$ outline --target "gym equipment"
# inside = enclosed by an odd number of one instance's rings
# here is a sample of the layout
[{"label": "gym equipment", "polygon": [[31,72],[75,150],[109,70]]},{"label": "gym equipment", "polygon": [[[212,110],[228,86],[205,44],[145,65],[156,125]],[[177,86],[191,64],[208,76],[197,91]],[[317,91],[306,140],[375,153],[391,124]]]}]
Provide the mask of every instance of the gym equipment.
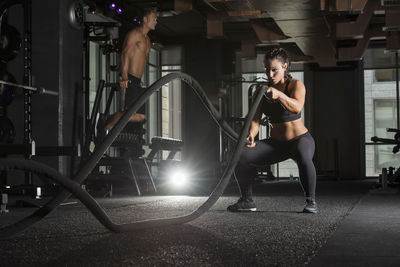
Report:
[{"label": "gym equipment", "polygon": [[[16,93],[15,86],[4,84],[0,84],[0,106],[6,106],[12,102],[16,95]],[[0,71],[0,80],[2,80],[15,84],[16,80],[13,75],[8,72]]]},{"label": "gym equipment", "polygon": [[76,2],[72,2],[69,8],[68,13],[69,22],[72,27],[77,30],[82,30],[84,26],[84,10],[83,3],[80,1],[74,1]]},{"label": "gym equipment", "polygon": [[154,158],[155,154],[159,151],[165,150],[170,151],[170,152],[167,158],[169,160],[173,159],[176,153],[177,152],[182,150],[183,142],[182,140],[178,139],[162,137],[161,137],[156,136],[151,139],[151,144],[149,147],[152,149],[148,156],[148,158],[151,162]]},{"label": "gym equipment", "polygon": [[[388,185],[396,184],[400,184],[400,168],[399,168],[394,172],[395,168],[393,167],[389,167],[389,173],[387,168],[383,168],[382,170],[382,174],[380,176],[380,184],[382,185],[382,189],[386,189]],[[395,145],[392,150],[392,151],[395,155],[400,149],[400,129],[388,128],[385,130],[388,132],[394,132],[395,134],[393,139],[385,138],[380,138],[376,136],[371,137],[371,141],[375,143],[389,144],[393,144]]]},{"label": "gym equipment", "polygon": [[[151,145],[150,143],[149,147],[151,150],[146,159],[147,160],[149,165],[156,165],[160,171],[161,167],[162,169],[161,165],[163,165],[165,170],[165,166],[174,161],[173,159],[176,153],[183,150],[182,149],[184,143],[183,141],[179,139],[163,137],[156,136],[151,139]],[[156,154],[161,151],[169,151],[169,153],[166,160],[163,160],[156,163],[153,163],[154,158]]]},{"label": "gym equipment", "polygon": [[42,87],[36,87],[24,85],[19,84],[2,80],[0,80],[0,84],[10,86],[16,87],[31,91],[41,94],[58,96],[58,92],[54,91],[48,90]]},{"label": "gym equipment", "polygon": [[[0,11],[1,15],[0,20],[0,24],[3,22],[3,17],[11,6],[17,5],[22,5],[23,9],[23,46],[23,53],[22,57],[23,63],[23,83],[29,86],[33,85],[32,84],[32,0],[4,0],[0,2]],[[32,121],[31,104],[32,106],[31,92],[26,90],[24,92],[24,136],[23,140],[24,144],[30,144],[32,141]],[[32,184],[32,178],[30,172],[25,172],[25,184]],[[0,29],[1,30],[4,28],[0,25]],[[5,47],[4,42],[1,46]]]},{"label": "gym equipment", "polygon": [[13,155],[36,156],[81,156],[80,146],[36,146],[35,141],[30,144],[6,144],[2,145],[0,142],[0,154],[7,155]]},{"label": "gym equipment", "polygon": [[[101,183],[108,182],[108,191],[106,195],[112,196],[112,184],[106,177],[113,179],[122,177],[130,179],[134,181],[139,197],[141,193],[139,186],[139,175],[134,175],[137,170],[136,166],[137,161],[143,161],[142,157],[145,153],[143,146],[145,142],[142,135],[146,132],[143,126],[144,122],[129,122],[124,129],[115,139],[111,146],[119,148],[120,157],[110,157],[106,156],[102,157],[96,167],[107,166],[107,170],[101,172],[96,170],[90,175],[90,179],[87,179],[87,188],[95,193],[95,189],[93,185]],[[112,102],[113,97],[115,92],[119,90],[119,84],[115,83],[107,83],[103,80],[100,80],[98,86],[92,111],[92,115],[87,127],[87,135],[85,140],[84,153],[84,160],[90,155],[89,146],[92,140],[97,147],[104,139],[108,135],[104,129]],[[111,87],[106,103],[104,115],[99,112],[101,98],[105,87]],[[145,172],[147,177],[151,180],[155,192],[157,192],[150,172],[146,162],[143,163],[147,166]]]},{"label": "gym equipment", "polygon": [[382,169],[381,181],[382,189],[387,189],[388,180],[388,176],[387,169],[385,168]]},{"label": "gym equipment", "polygon": [[[149,167],[145,158],[141,158],[145,153],[143,146],[145,142],[142,135],[146,132],[143,126],[143,122],[129,122],[124,129],[115,139],[111,146],[119,148],[121,157],[110,157],[104,156],[96,166],[109,166],[108,171],[105,173],[95,171],[90,175],[94,179],[87,179],[87,187],[89,190],[93,189],[91,194],[97,194],[96,189],[94,185],[101,183],[108,182],[106,186],[108,188],[106,196],[112,196],[112,182],[108,181],[106,177],[108,177],[114,180],[122,177],[127,178],[133,181],[135,185],[138,196],[142,195],[140,188],[140,179],[142,180],[146,179],[150,181],[153,187],[154,192],[157,192],[157,190]],[[96,145],[100,145],[99,140],[106,138],[104,137],[97,136],[95,140],[97,141]],[[100,124],[99,128],[104,127],[104,124]],[[100,189],[104,188],[104,184],[101,188]]]},{"label": "gym equipment", "polygon": [[395,184],[399,185],[400,183],[400,166],[396,171],[394,167],[389,167],[389,171],[387,177],[387,183],[390,185],[395,185]]},{"label": "gym equipment", "polygon": [[395,135],[393,139],[385,138],[380,138],[376,136],[371,137],[371,141],[372,141],[375,143],[379,142],[385,144],[395,144],[395,146],[393,148],[393,153],[397,153],[399,151],[400,147],[400,129],[388,128],[385,130],[388,132],[395,132]]},{"label": "gym equipment", "polygon": [[112,146],[117,147],[125,147],[134,144],[140,145],[140,149],[142,144],[144,144],[145,140],[143,139],[141,134],[138,134],[126,132],[121,132],[114,141],[112,145]]},{"label": "gym equipment", "polygon": [[[99,160],[98,166],[110,166],[114,167],[119,166],[123,167],[127,166],[129,167],[127,170],[126,176],[133,180],[134,183],[138,194],[140,197],[141,193],[138,176],[136,171],[135,162],[138,161],[143,161],[144,165],[146,168],[145,172],[153,187],[154,192],[158,192],[157,191],[152,174],[145,158],[137,159],[139,158],[133,159],[133,157],[125,157],[127,158],[119,157],[111,157],[107,158],[107,157],[103,158]],[[110,195],[112,195],[112,187],[110,191]]]},{"label": "gym equipment", "polygon": [[[0,152],[5,155],[14,154],[19,154],[28,156],[35,155],[37,150],[41,156],[60,155],[70,155],[79,154],[79,148],[69,147],[40,147],[36,148],[34,143],[32,140],[19,145],[6,145],[13,143],[15,136],[15,128],[11,121],[7,117],[0,116]],[[0,106],[7,106],[14,98],[16,94],[16,88],[21,88],[30,92],[32,91],[41,94],[58,96],[58,92],[47,90],[43,88],[17,84],[14,77],[9,72],[0,72]],[[25,128],[31,129],[31,120],[28,121],[24,121],[24,123],[29,123],[23,127]],[[25,107],[25,104],[30,104],[24,101],[24,107],[28,109],[29,112],[25,112],[24,116],[30,116],[30,107],[29,108]]]},{"label": "gym equipment", "polygon": [[[96,167],[105,166],[107,167],[105,172],[96,170],[92,172],[89,179],[87,179],[87,188],[95,193],[94,185],[108,181],[106,196],[112,196],[112,183],[107,180],[107,177],[112,179],[124,177],[134,181],[138,195],[141,196],[139,177],[147,177],[151,182],[156,193],[157,191],[151,173],[146,160],[142,157],[145,153],[143,146],[145,142],[142,135],[147,131],[143,128],[144,122],[129,122],[114,140],[111,146],[119,148],[120,157],[110,157],[106,156],[102,157]],[[85,139],[85,143],[83,153],[83,161],[92,153],[89,150],[90,143],[93,141],[97,147],[106,138],[107,133],[104,129],[112,102],[113,97],[115,92],[119,90],[119,84],[115,83],[107,83],[103,80],[100,80],[97,89],[90,120],[87,127],[87,135]],[[101,98],[105,87],[111,87],[106,103],[104,115],[99,112]],[[139,169],[145,169],[141,172],[146,175],[138,175]],[[142,166],[138,167],[138,161]],[[103,185],[100,189],[104,189]]]},{"label": "gym equipment", "polygon": [[[98,86],[92,110],[92,112],[88,126],[86,138],[86,140],[84,140],[83,149],[83,156],[84,160],[89,155],[90,151],[89,152],[90,143],[93,138],[95,132],[96,124],[96,120],[98,112],[100,105],[101,97],[105,86],[105,82],[104,80],[100,80]],[[103,131],[105,130],[103,129],[97,129]]]},{"label": "gym equipment", "polygon": [[[10,119],[9,119],[6,117],[0,116],[0,144],[12,144],[15,138],[15,129],[13,124]],[[2,153],[0,150],[0,154]]]},{"label": "gym equipment", "polygon": [[[80,168],[74,177],[71,179],[61,174],[56,170],[41,163],[32,160],[14,159],[0,159],[0,170],[4,170],[17,169],[41,174],[42,176],[60,184],[66,190],[60,192],[58,195],[45,205],[29,216],[11,225],[0,228],[0,237],[5,238],[17,233],[39,221],[43,218],[73,193],[83,203],[104,226],[114,232],[132,231],[141,229],[186,223],[199,217],[207,211],[220,197],[228,184],[245,143],[246,138],[249,130],[251,121],[261,100],[264,94],[263,90],[259,90],[250,110],[246,121],[239,136],[233,131],[226,122],[222,120],[220,115],[206,95],[204,91],[196,80],[187,74],[181,73],[171,73],[161,78],[150,86],[129,108],[123,115],[117,124],[111,130],[102,143],[97,146],[89,159]],[[218,125],[232,138],[237,141],[235,150],[226,168],[217,185],[207,200],[196,210],[189,214],[177,217],[161,219],[146,220],[123,224],[115,224],[108,216],[95,200],[85,191],[81,189],[81,184],[93,169],[116,137],[128,122],[130,118],[148,99],[151,95],[173,79],[180,79],[186,83],[193,89]]]},{"label": "gym equipment", "polygon": [[[182,151],[182,149],[184,142],[179,139],[163,137],[156,136],[151,139],[151,143],[148,147],[152,149],[146,159],[146,166],[150,165],[151,166],[157,166],[158,172],[158,176],[163,176],[168,175],[168,170],[172,170],[180,165],[181,161],[177,160],[173,160],[177,152]],[[153,162],[154,158],[157,153],[163,151],[170,151],[166,159],[167,160],[160,160],[156,162]]]},{"label": "gym equipment", "polygon": [[9,211],[6,206],[8,203],[8,194],[4,193],[1,193],[0,211],[0,213],[5,213],[9,212]]},{"label": "gym equipment", "polygon": [[7,62],[15,58],[18,54],[21,47],[22,42],[21,40],[21,36],[18,30],[15,27],[5,24],[1,31],[0,42],[0,60],[4,62]]}]

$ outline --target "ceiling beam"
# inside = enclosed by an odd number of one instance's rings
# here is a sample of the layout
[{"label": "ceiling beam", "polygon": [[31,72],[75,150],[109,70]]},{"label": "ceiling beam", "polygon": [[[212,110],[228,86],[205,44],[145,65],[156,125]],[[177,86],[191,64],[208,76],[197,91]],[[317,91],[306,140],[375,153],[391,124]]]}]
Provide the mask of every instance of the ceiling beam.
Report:
[{"label": "ceiling beam", "polygon": [[386,9],[385,12],[385,25],[382,29],[385,31],[396,31],[400,30],[400,7],[392,7],[394,8]]},{"label": "ceiling beam", "polygon": [[262,21],[258,20],[250,20],[251,25],[259,40],[260,41],[265,43],[266,42],[283,40],[288,39],[288,37],[279,33],[274,32],[264,25]]},{"label": "ceiling beam", "polygon": [[298,37],[294,38],[295,42],[304,54],[310,58],[313,58],[313,61],[317,62],[321,67],[327,67],[336,66],[336,61],[335,54],[336,50],[332,43],[331,39],[329,37],[319,36],[310,36],[308,37]]},{"label": "ceiling beam", "polygon": [[226,15],[226,13],[224,12],[213,12],[207,14],[207,38],[220,38],[224,36],[223,29],[223,19]]},{"label": "ceiling beam", "polygon": [[[369,2],[374,2],[375,0],[327,0],[328,4],[323,4],[329,7],[329,11],[354,11],[361,11],[365,9],[365,5]],[[321,0],[322,3],[323,0]]]},{"label": "ceiling beam", "polygon": [[367,28],[375,10],[377,6],[377,2],[374,0],[370,0],[365,6],[362,14],[358,15],[356,22],[341,22],[336,24],[336,39],[362,39],[363,35]]},{"label": "ceiling beam", "polygon": [[381,26],[377,25],[376,25],[369,27],[363,35],[363,38],[357,41],[357,45],[354,47],[346,47],[338,48],[338,61],[345,61],[358,60],[362,59],[363,56],[367,48],[369,43],[372,38],[385,38],[385,33],[381,30]]},{"label": "ceiling beam", "polygon": [[192,0],[174,0],[174,10],[178,13],[186,11],[189,11],[193,9]]},{"label": "ceiling beam", "polygon": [[388,51],[392,51],[396,52],[400,51],[400,32],[398,31],[388,31],[386,37],[386,46],[385,50]]}]

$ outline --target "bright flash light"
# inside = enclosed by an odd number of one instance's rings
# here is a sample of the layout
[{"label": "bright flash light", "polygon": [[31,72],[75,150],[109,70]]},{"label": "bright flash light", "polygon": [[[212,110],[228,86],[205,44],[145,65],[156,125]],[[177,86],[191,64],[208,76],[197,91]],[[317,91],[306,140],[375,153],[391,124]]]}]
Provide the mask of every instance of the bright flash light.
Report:
[{"label": "bright flash light", "polygon": [[116,8],[116,4],[115,3],[111,3],[109,6],[110,9],[113,10]]},{"label": "bright flash light", "polygon": [[171,172],[169,176],[169,180],[172,185],[178,187],[182,187],[187,184],[187,182],[188,176],[186,172],[182,170],[176,170],[172,172]]}]

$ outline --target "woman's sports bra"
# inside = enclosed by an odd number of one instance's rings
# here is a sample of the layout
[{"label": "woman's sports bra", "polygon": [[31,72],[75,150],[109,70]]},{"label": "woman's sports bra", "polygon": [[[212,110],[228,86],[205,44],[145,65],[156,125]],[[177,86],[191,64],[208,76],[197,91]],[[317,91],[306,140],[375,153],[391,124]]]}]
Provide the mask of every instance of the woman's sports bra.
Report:
[{"label": "woman's sports bra", "polygon": [[[269,117],[270,124],[271,123],[277,123],[288,122],[296,120],[300,118],[301,118],[301,114],[298,114],[294,112],[292,112],[286,109],[281,102],[278,101],[270,102],[265,98],[264,98],[262,103],[263,103],[262,111],[265,115]],[[286,80],[286,84],[285,89],[283,92],[284,93],[290,97],[289,95],[288,88],[291,78],[290,77]]]}]

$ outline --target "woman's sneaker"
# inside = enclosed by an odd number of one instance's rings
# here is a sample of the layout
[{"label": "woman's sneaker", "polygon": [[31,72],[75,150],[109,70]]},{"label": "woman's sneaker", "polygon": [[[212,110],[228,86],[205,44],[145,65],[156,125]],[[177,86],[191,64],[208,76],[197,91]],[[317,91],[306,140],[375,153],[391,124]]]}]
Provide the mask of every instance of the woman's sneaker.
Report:
[{"label": "woman's sneaker", "polygon": [[318,208],[316,203],[315,200],[309,199],[307,199],[306,202],[306,204],[303,210],[303,213],[318,213]]},{"label": "woman's sneaker", "polygon": [[232,205],[228,206],[227,210],[231,212],[241,212],[256,211],[256,207],[254,202],[255,201],[242,198],[240,198],[237,203],[236,203]]}]

